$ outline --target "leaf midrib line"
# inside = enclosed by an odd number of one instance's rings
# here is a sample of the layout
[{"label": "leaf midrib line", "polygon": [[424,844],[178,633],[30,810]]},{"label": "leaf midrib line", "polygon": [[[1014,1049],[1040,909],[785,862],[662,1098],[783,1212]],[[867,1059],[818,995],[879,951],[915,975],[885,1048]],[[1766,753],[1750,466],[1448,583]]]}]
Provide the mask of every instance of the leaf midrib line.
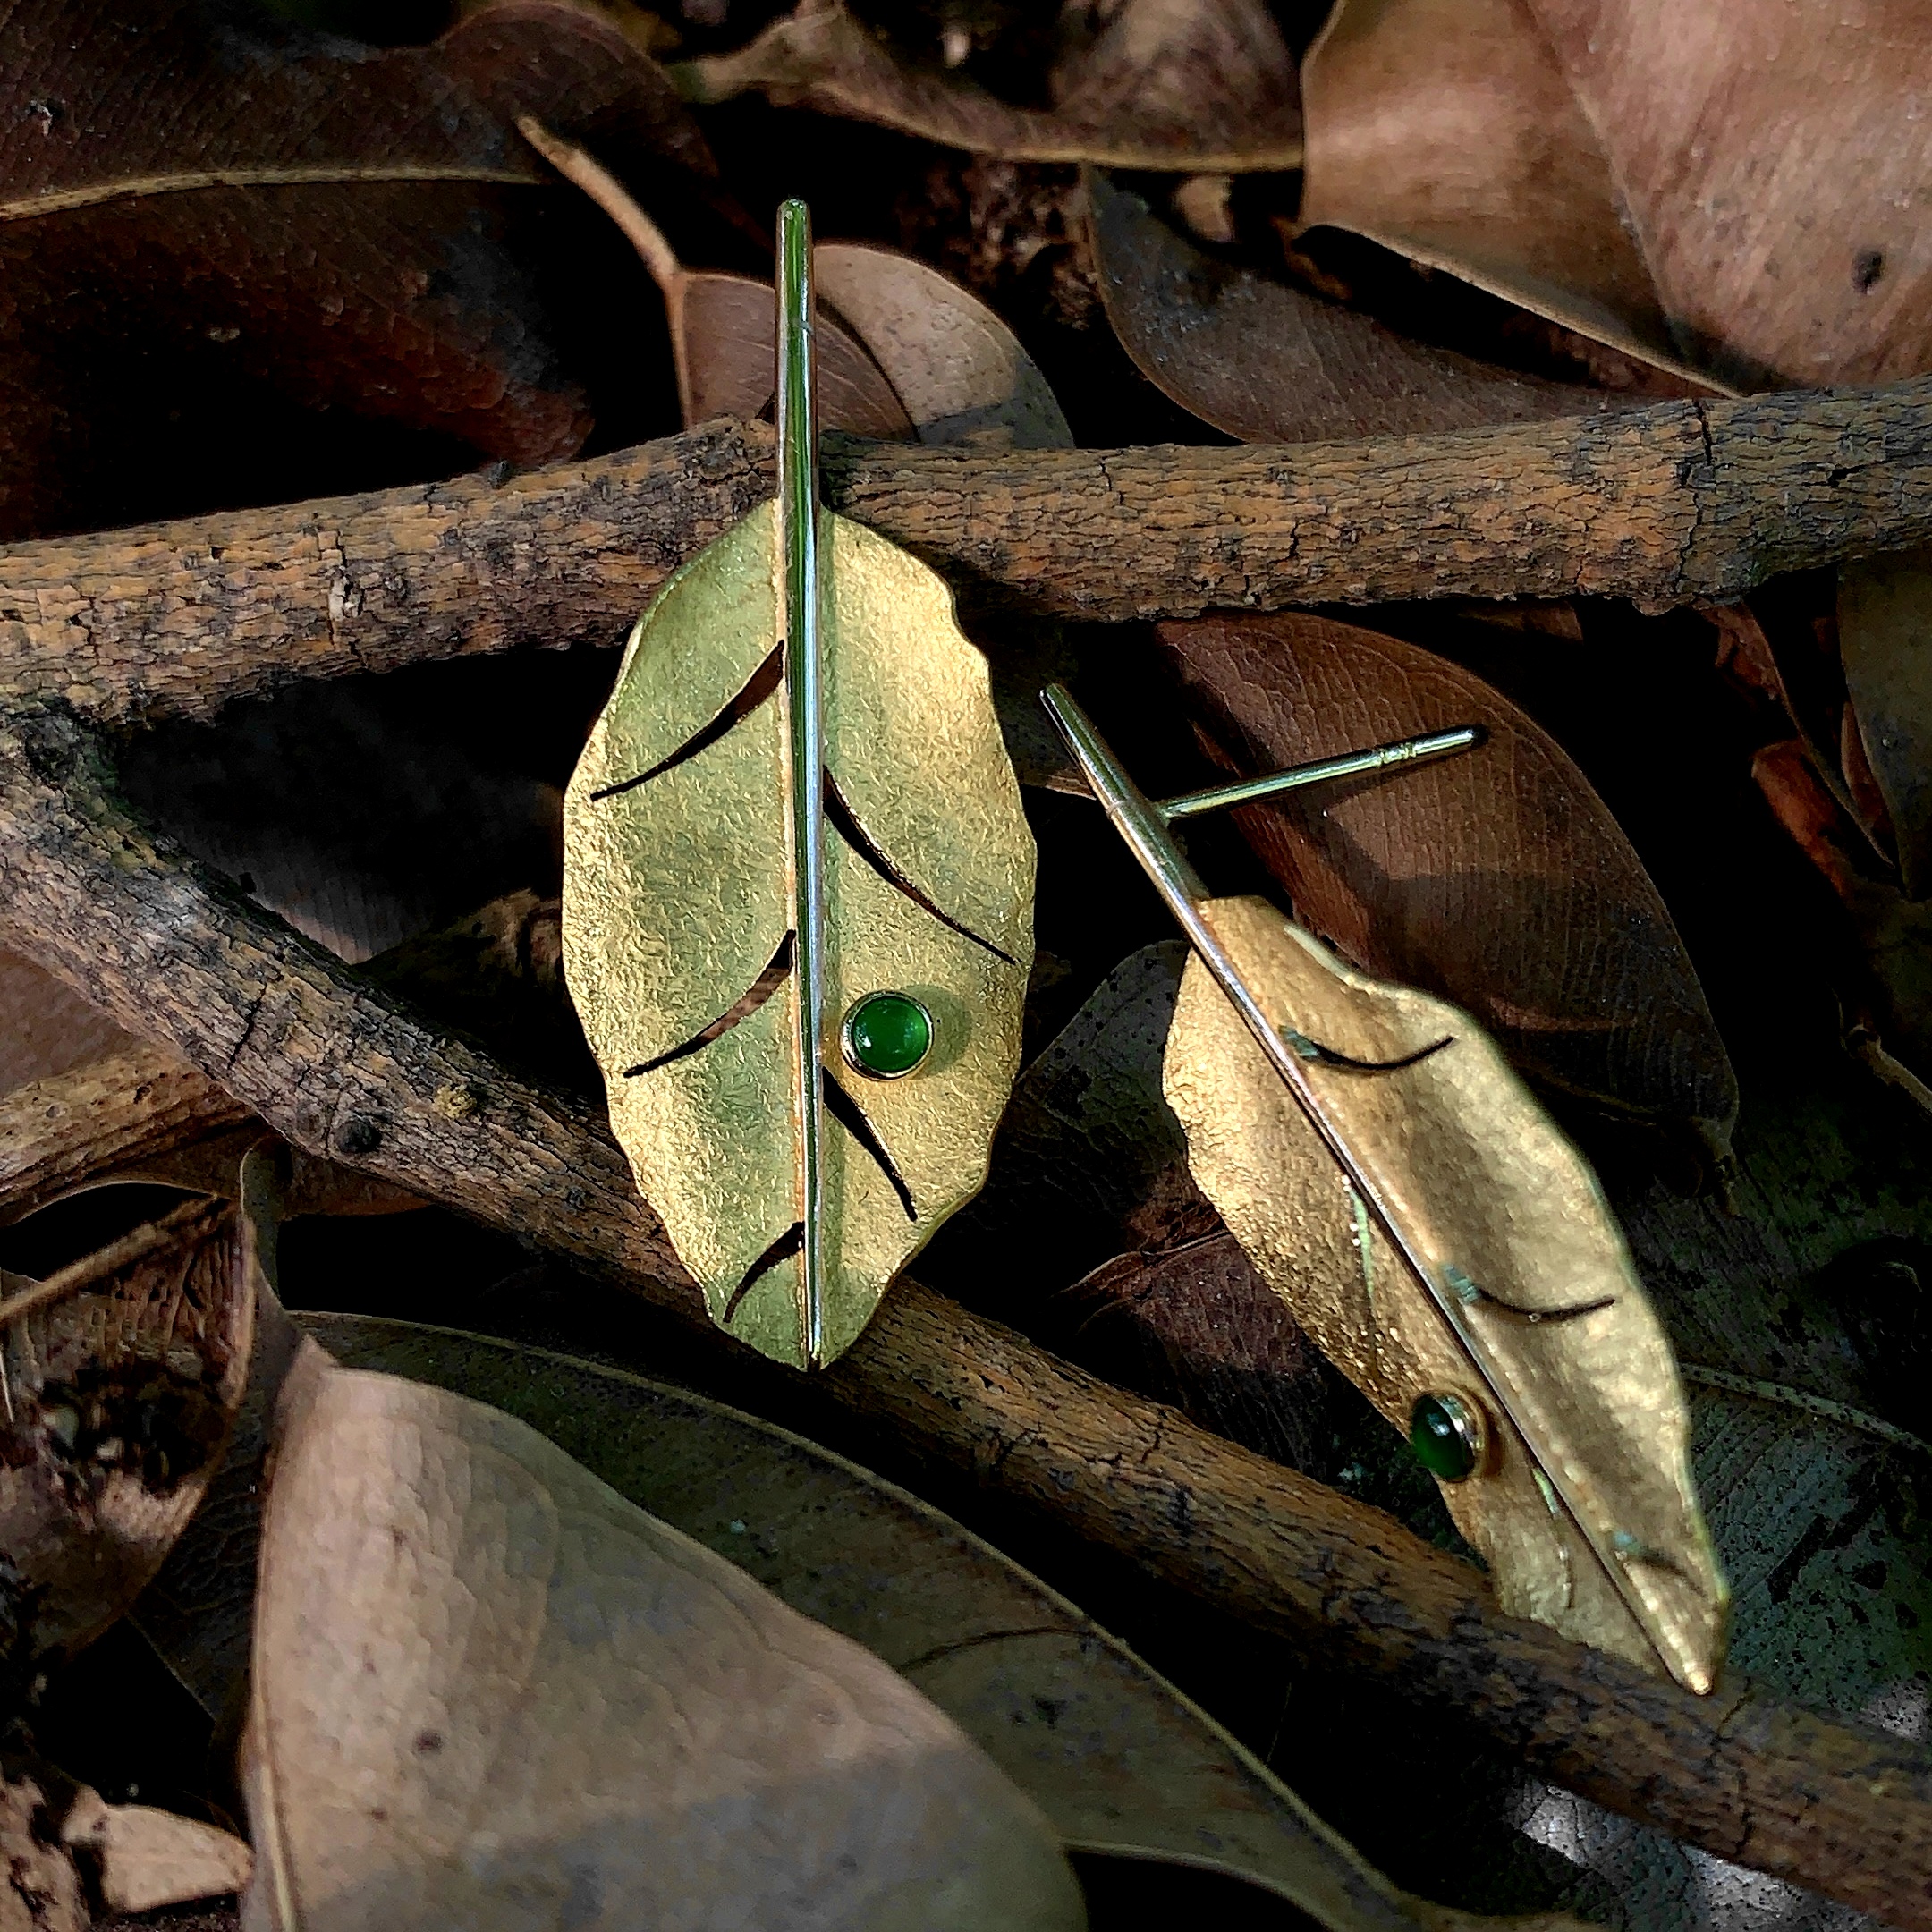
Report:
[{"label": "leaf midrib line", "polygon": [[541,186],[547,178],[532,167],[402,163],[367,166],[335,164],[283,168],[231,167],[165,174],[99,182],[0,202],[0,224],[128,199],[221,187],[268,187],[415,182],[446,182]]}]

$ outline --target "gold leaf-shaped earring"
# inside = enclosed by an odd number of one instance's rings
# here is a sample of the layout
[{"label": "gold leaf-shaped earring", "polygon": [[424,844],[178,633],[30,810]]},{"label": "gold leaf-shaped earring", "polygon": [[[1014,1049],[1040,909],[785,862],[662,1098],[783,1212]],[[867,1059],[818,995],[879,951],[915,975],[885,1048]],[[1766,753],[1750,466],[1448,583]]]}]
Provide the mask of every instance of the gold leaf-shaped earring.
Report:
[{"label": "gold leaf-shaped earring", "polygon": [[1211,896],[1167,830],[1172,820],[1310,781],[1468,747],[1479,734],[1464,729],[1158,805],[1141,795],[1063,687],[1043,696],[1091,787],[1182,927],[1192,946],[1165,1049],[1164,1089],[1188,1136],[1190,1168],[1238,1241],[1319,1347],[1409,1438],[1462,1532],[1487,1560],[1502,1606],[1709,1691],[1726,1642],[1728,1598],[1690,1474],[1689,1413],[1673,1352],[1591,1170],[1473,1020],[1437,997],[1355,971],[1260,898]]},{"label": "gold leaf-shaped earring", "polygon": [[832,1361],[858,1336],[894,1275],[984,1181],[991,1140],[1017,1071],[1031,938],[1035,851],[990,695],[987,662],[959,630],[944,580],[887,540],[818,506],[812,390],[810,238],[804,205],[789,201],[779,212],[777,494],[677,572],[642,617],[566,794],[563,958],[571,993],[606,1078],[612,1128],[718,1324],[767,1355],[803,1368]]}]

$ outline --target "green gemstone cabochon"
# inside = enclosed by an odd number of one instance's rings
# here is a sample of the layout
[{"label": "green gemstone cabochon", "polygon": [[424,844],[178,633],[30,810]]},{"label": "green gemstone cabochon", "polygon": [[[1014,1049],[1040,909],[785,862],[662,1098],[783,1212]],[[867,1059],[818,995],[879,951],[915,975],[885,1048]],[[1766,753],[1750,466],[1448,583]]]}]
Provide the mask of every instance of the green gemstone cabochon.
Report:
[{"label": "green gemstone cabochon", "polygon": [[880,1078],[893,1078],[912,1072],[926,1057],[932,1047],[932,1019],[923,1006],[905,995],[893,992],[879,992],[868,995],[853,1004],[845,1019],[844,1036],[850,1058],[860,1070]]},{"label": "green gemstone cabochon", "polygon": [[1454,1396],[1427,1394],[1418,1398],[1411,1410],[1410,1444],[1416,1457],[1431,1474],[1445,1482],[1461,1482],[1473,1474],[1479,1459],[1479,1443],[1476,1424],[1463,1402]]}]

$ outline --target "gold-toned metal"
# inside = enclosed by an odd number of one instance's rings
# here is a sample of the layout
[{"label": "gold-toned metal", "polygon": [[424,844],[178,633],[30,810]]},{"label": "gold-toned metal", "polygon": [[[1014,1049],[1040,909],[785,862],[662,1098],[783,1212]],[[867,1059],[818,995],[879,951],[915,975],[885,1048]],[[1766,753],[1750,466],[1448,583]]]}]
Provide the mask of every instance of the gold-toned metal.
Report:
[{"label": "gold-toned metal", "polygon": [[1213,899],[1174,839],[1165,812],[1141,793],[1069,691],[1055,683],[1040,695],[1093,792],[1187,935],[1192,949],[1165,1057],[1166,1093],[1189,1135],[1191,1167],[1231,1230],[1316,1341],[1406,1436],[1417,1397],[1474,1383],[1458,1404],[1481,1419],[1481,1460],[1468,1479],[1440,1484],[1453,1515],[1490,1563],[1504,1606],[1671,1674],[1699,1693],[1714,1685],[1726,1635],[1728,1597],[1696,1500],[1688,1460],[1689,1417],[1674,1356],[1592,1173],[1470,1016],[1427,995],[1356,973],[1260,899]]},{"label": "gold-toned metal", "polygon": [[[814,1050],[826,1086],[822,1177],[825,1288],[819,1346],[811,1348],[797,1250],[802,1218],[793,1063],[798,1046],[788,737],[782,695],[784,594],[774,505],[766,504],[670,580],[632,634],[615,690],[572,780],[565,805],[564,964],[572,996],[606,1077],[613,1125],[640,1182],[720,1324],[765,1353],[800,1367],[835,1359],[862,1329],[892,1277],[984,1181],[990,1142],[1018,1066],[1023,995],[1030,961],[1035,852],[992,704],[986,660],[959,631],[946,585],[921,563],[860,525],[818,513],[824,757],[823,1019]],[[934,1046],[911,1076],[860,1084],[845,1068],[836,1030],[852,1002],[882,987],[903,990],[932,1015]]]},{"label": "gold-toned metal", "polygon": [[1191,1167],[1232,1231],[1313,1339],[1404,1435],[1418,1395],[1472,1384],[1487,1412],[1483,1466],[1470,1480],[1439,1485],[1456,1524],[1488,1562],[1502,1606],[1707,1691],[1716,1680],[1726,1635],[1727,1594],[1698,1504],[1688,1462],[1689,1414],[1673,1352],[1589,1168],[1475,1022],[1445,1001],[1354,971],[1260,899],[1206,900],[1198,913],[1275,1028],[1324,1049],[1303,1062],[1308,1080],[1440,1292],[1433,1294],[1355,1197],[1302,1109],[1199,956],[1190,958],[1165,1052],[1165,1093],[1187,1131]]}]

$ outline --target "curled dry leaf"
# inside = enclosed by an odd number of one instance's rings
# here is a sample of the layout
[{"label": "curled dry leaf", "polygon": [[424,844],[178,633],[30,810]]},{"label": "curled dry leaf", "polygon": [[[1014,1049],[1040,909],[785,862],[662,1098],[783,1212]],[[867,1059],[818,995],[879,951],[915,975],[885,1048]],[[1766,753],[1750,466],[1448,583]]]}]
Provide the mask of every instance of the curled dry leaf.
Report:
[{"label": "curled dry leaf", "polygon": [[1088,178],[1089,230],[1107,318],[1137,368],[1169,397],[1217,428],[1249,442],[1288,442],[1430,432],[1500,422],[1580,415],[1619,405],[1622,398],[1604,390],[1520,373],[1401,335],[1368,314],[1206,253],[1156,216],[1141,195],[1091,170]]},{"label": "curled dry leaf", "polygon": [[1331,1932],[1442,1931],[1494,1924],[1399,1894],[1311,1815],[1260,1763],[1113,1637],[1059,1596],[942,1513],[801,1437],[702,1397],[568,1357],[410,1325],[335,1316],[303,1318],[343,1361],[426,1379],[512,1411],[576,1454],[625,1496],[747,1571],[793,1609],[867,1646],[959,1723],[1041,1809],[1072,1848],[1175,1861],[1244,1878],[1294,1903]]},{"label": "curled dry leaf", "polygon": [[1905,0],[1850,13],[1754,0],[1691,11],[1657,0],[1343,0],[1304,64],[1309,149],[1303,221],[1353,228],[1618,346],[1741,387],[1881,383],[1919,373],[1932,359],[1923,211],[1932,159],[1920,99],[1932,73],[1932,49]]},{"label": "curled dry leaf", "polygon": [[[510,123],[519,110],[597,129],[663,172],[708,173],[708,150],[661,73],[609,21],[564,0],[502,0],[470,13],[434,46],[374,52],[256,18],[245,26],[201,0],[165,0],[131,27],[110,4],[33,0],[8,14],[9,55],[0,82],[0,360],[6,403],[0,411],[0,536],[15,537],[66,521],[114,521],[186,506],[170,470],[194,471],[199,403],[241,436],[248,420],[235,398],[268,392],[305,411],[342,410],[445,434],[489,456],[531,462],[571,453],[590,427],[584,399],[560,368],[539,302],[498,233],[509,184],[540,185],[545,177]],[[175,424],[140,388],[140,370],[177,413]]]},{"label": "curled dry leaf", "polygon": [[776,101],[869,120],[978,155],[1038,162],[1089,161],[1132,168],[1235,171],[1291,169],[1301,160],[1301,118],[1294,61],[1261,0],[1128,0],[1110,12],[1068,4],[1061,14],[1061,50],[1048,75],[1051,108],[1017,107],[994,96],[964,72],[894,49],[840,0],[804,0],[794,13],[734,53],[699,59],[671,71],[690,99],[707,104],[758,89]]},{"label": "curled dry leaf", "polygon": [[[917,433],[920,442],[1027,448],[1072,446],[1072,433],[1046,379],[1004,321],[970,293],[913,257],[869,244],[819,243],[812,251],[819,309],[815,343],[821,426],[885,439]],[[631,242],[660,288],[669,319],[684,418],[689,426],[717,415],[759,416],[771,403],[775,386],[772,284],[746,276],[691,270],[680,263],[663,233],[619,181],[589,154],[526,115],[518,125],[533,148],[604,209]]]},{"label": "curled dry leaf", "polygon": [[0,1932],[88,1932],[92,1919],[82,1881],[71,1852],[58,1842],[45,1783],[56,1789],[59,1781],[10,1767],[0,1777],[0,1855],[9,1881],[0,1892]]},{"label": "curled dry leaf", "polygon": [[1073,446],[1072,431],[1046,378],[1007,326],[977,297],[911,256],[876,246],[828,242],[814,248],[818,296],[851,326],[891,383],[922,443],[994,448],[1042,449]]},{"label": "curled dry leaf", "polygon": [[[517,123],[530,146],[608,214],[635,248],[662,293],[673,345],[682,412],[687,428],[722,415],[757,419],[771,406],[775,386],[775,297],[771,284],[743,275],[689,269],[678,260],[665,235],[616,178],[584,149],[557,136],[533,115]],[[881,439],[909,436],[913,429],[901,400],[866,350],[833,319],[821,317],[814,336],[819,426]]]},{"label": "curled dry leaf", "polygon": [[1203,742],[1229,769],[1249,775],[1453,725],[1480,725],[1485,741],[1461,756],[1375,780],[1241,809],[1236,822],[1307,923],[1368,971],[1438,993],[1472,1013],[1525,1072],[1555,1089],[1645,1118],[1690,1122],[1714,1154],[1724,1157],[1738,1105],[1735,1077],[1698,979],[1658,893],[1609,812],[1562,748],[1499,693],[1463,668],[1405,642],[1318,616],[1289,614],[1163,624],[1159,639],[1191,703]]},{"label": "curled dry leaf", "polygon": [[528,1926],[536,1916],[588,1928],[768,1922],[826,1928],[1072,1932],[1084,1923],[1078,1888],[1046,1820],[958,1727],[875,1657],[790,1608],[723,1558],[625,1500],[524,1423],[445,1390],[335,1365],[309,1343],[284,1386],[274,1480],[264,1520],[244,1773],[260,1857],[246,1921],[281,1932]]},{"label": "curled dry leaf", "polygon": [[1868,846],[1849,812],[1821,780],[1815,758],[1802,741],[1794,738],[1761,748],[1753,758],[1753,776],[1773,814],[1830,886],[1847,915],[1846,956],[1840,961],[1841,996],[1848,1044],[1875,1073],[1932,1113],[1932,905],[1906,899],[1893,882],[1872,877]]},{"label": "curled dry leaf", "polygon": [[1303,64],[1309,146],[1301,216],[1303,225],[1350,228],[1426,265],[1446,269],[1535,311],[1648,360],[1675,363],[1678,351],[1640,242],[1628,227],[1613,167],[1597,131],[1538,25],[1534,0],[1341,0]]},{"label": "curled dry leaf", "polygon": [[1669,1343],[1592,1174],[1469,1017],[1435,997],[1352,971],[1260,899],[1208,902],[1200,913],[1274,1028],[1306,1043],[1307,1081],[1443,1295],[1428,1289],[1352,1190],[1310,1121],[1205,967],[1191,959],[1166,1048],[1165,1092],[1186,1129],[1193,1174],[1295,1318],[1392,1423],[1406,1434],[1419,1402],[1449,1398],[1466,1419],[1464,1465],[1441,1475],[1442,1496],[1463,1533],[1487,1558],[1503,1606],[1707,1691],[1715,1684],[1725,1639],[1727,1596],[1696,1500],[1689,1464],[1690,1415]]},{"label": "curled dry leaf", "polygon": [[37,1284],[11,1278],[1,1312],[5,1428],[0,1436],[0,1549],[7,1564],[9,1633],[25,1655],[76,1649],[116,1619],[154,1574],[195,1509],[220,1461],[244,1389],[255,1316],[248,1248],[227,1203],[192,1201]]}]

